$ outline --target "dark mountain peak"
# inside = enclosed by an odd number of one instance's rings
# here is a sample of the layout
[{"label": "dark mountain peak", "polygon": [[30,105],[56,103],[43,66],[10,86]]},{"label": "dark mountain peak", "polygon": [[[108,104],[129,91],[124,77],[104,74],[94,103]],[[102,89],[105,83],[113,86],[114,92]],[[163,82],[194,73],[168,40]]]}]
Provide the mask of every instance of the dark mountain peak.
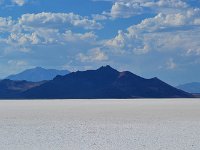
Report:
[{"label": "dark mountain peak", "polygon": [[159,78],[155,77],[154,77],[149,80],[156,80],[161,81]]},{"label": "dark mountain peak", "polygon": [[98,70],[93,70],[79,71],[73,72],[64,76],[59,76],[61,75],[56,76],[53,80],[58,80],[56,81],[65,80],[71,78],[84,78],[84,80],[89,79],[98,78],[98,80],[105,80],[101,82],[104,82],[106,79],[106,81],[110,79],[110,77],[117,77],[119,73],[119,72],[111,67],[112,66],[106,65],[108,66],[103,66],[97,69]]},{"label": "dark mountain peak", "polygon": [[117,70],[108,65],[104,66],[103,66],[96,70],[99,71],[104,71],[115,72],[119,72]]},{"label": "dark mountain peak", "polygon": [[105,65],[107,66],[102,66],[102,68],[113,69],[110,65]]},{"label": "dark mountain peak", "polygon": [[102,66],[97,70],[102,69],[113,69],[111,66],[107,65],[106,66]]},{"label": "dark mountain peak", "polygon": [[46,70],[44,68],[40,67],[36,67],[31,70],[35,70],[33,69],[37,70]]}]

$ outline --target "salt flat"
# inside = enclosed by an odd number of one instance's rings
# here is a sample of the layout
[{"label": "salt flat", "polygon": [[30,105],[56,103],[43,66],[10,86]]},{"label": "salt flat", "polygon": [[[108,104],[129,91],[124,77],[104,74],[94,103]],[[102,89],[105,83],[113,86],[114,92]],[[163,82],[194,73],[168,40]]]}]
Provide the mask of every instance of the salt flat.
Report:
[{"label": "salt flat", "polygon": [[52,101],[48,100],[36,101],[32,100],[22,101],[0,101],[0,149],[3,150],[135,150],[200,150],[200,99],[174,99],[156,100],[150,99],[148,100],[56,100]]}]

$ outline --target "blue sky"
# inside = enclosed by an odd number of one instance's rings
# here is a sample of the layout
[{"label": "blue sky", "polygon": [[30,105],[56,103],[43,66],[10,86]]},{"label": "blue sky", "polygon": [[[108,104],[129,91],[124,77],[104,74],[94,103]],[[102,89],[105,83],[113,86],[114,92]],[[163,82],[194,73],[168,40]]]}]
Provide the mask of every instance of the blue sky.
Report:
[{"label": "blue sky", "polygon": [[38,66],[47,68],[66,69],[73,71],[79,70],[94,69],[108,64],[119,70],[129,70],[138,75],[148,78],[156,76],[165,81],[173,85],[196,81],[200,82],[200,18],[200,1],[196,0],[83,0],[59,0],[55,1],[43,0],[0,0],[0,78],[3,78],[10,74],[16,73],[26,69]]}]

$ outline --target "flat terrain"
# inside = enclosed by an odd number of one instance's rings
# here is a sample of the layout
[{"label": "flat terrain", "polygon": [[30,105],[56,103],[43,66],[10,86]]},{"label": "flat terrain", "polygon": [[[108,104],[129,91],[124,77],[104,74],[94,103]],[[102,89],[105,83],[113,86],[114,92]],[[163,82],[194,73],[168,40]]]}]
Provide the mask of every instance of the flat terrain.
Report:
[{"label": "flat terrain", "polygon": [[67,100],[63,101],[59,100],[51,101],[47,100],[39,101],[0,101],[0,149],[3,150],[135,150],[199,150],[200,146],[200,99],[189,99],[153,100],[147,100]]}]

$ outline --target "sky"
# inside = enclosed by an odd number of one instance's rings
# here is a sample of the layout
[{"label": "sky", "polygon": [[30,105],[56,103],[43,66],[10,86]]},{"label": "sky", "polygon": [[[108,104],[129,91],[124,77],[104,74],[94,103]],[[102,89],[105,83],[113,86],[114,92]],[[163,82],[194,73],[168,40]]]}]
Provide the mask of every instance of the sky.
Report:
[{"label": "sky", "polygon": [[58,0],[54,1],[44,0],[0,0],[0,78],[3,78],[11,74],[15,73],[38,66],[46,68],[65,69],[72,71],[94,69],[104,65],[109,65],[121,71],[128,70],[136,74],[146,78],[157,77],[166,82],[173,85],[177,85],[190,82],[200,82],[200,1],[198,0]]}]

